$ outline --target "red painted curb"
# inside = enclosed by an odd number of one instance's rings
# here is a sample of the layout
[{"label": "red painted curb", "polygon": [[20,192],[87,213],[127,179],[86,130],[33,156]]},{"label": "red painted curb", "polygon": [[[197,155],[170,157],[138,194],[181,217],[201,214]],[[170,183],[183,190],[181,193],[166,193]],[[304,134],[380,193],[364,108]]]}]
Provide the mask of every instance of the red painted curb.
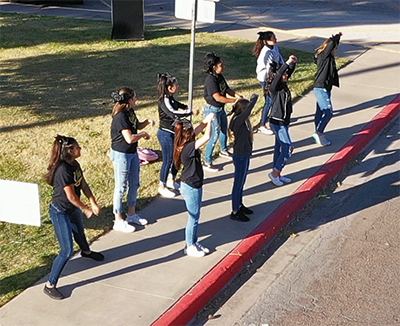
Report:
[{"label": "red painted curb", "polygon": [[301,209],[322,189],[367,145],[374,139],[391,120],[399,114],[400,94],[379,113],[359,132],[334,155],[312,176],[307,180],[263,222],[244,239],[226,256],[216,265],[186,293],[150,326],[183,326],[190,322],[201,309],[231,281],[242,269],[245,265],[261,251],[295,215]]}]

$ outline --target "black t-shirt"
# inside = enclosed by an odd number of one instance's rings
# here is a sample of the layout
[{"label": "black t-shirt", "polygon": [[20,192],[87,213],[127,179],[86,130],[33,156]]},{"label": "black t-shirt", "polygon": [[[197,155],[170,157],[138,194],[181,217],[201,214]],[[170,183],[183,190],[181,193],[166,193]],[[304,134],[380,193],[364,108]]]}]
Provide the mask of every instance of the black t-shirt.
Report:
[{"label": "black t-shirt", "polygon": [[182,181],[194,188],[200,188],[203,186],[204,174],[201,162],[201,157],[199,149],[195,149],[195,141],[194,141],[187,144],[183,149],[181,155],[181,161],[184,167],[182,173],[181,177]]},{"label": "black t-shirt", "polygon": [[65,161],[61,161],[60,165],[57,168],[54,175],[53,190],[54,190],[53,197],[53,203],[59,208],[68,214],[73,212],[77,207],[72,204],[68,199],[64,190],[64,186],[73,185],[76,194],[80,199],[81,191],[81,185],[83,174],[79,163],[75,160],[71,165]]},{"label": "black t-shirt", "polygon": [[132,134],[137,134],[138,124],[138,120],[135,113],[133,109],[129,109],[120,112],[114,116],[112,121],[111,128],[111,137],[112,141],[111,144],[111,148],[116,151],[124,153],[130,153],[134,154],[137,150],[137,142],[130,144],[126,142],[122,134],[122,130],[127,129],[131,130]]},{"label": "black t-shirt", "polygon": [[224,103],[223,103],[216,101],[212,95],[216,93],[220,93],[221,95],[226,96],[227,91],[229,87],[225,79],[222,74],[218,74],[217,76],[211,75],[213,74],[208,74],[205,80],[204,94],[204,98],[208,104],[218,107],[224,107]]}]

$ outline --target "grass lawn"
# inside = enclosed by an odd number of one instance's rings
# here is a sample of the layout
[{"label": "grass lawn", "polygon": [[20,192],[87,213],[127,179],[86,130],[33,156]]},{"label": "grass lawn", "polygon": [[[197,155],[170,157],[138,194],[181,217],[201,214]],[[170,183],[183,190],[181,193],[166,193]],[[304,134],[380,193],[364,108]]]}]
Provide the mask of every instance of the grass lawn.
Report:
[{"label": "grass lawn", "polygon": [[[113,219],[112,210],[113,176],[112,165],[106,154],[110,145],[111,101],[110,92],[124,86],[132,86],[139,96],[138,115],[140,121],[148,117],[158,121],[156,77],[158,73],[167,71],[176,75],[181,85],[177,100],[187,102],[190,31],[146,26],[145,41],[131,42],[110,41],[111,24],[107,22],[1,13],[0,20],[1,97],[0,110],[0,179],[39,183],[41,198],[42,227],[22,226],[12,224],[0,222],[0,307],[48,272],[59,248],[48,214],[48,206],[51,200],[52,189],[44,181],[52,142],[57,134],[76,137],[82,148],[82,156],[79,160],[86,178],[103,209],[99,217],[85,221],[88,239],[92,241],[111,229]],[[194,82],[194,107],[200,109],[205,104],[202,94],[205,75],[202,71],[202,60],[206,52],[214,51],[224,60],[226,67],[225,75],[231,87],[248,97],[255,92],[261,94],[261,89],[255,77],[255,58],[251,56],[252,41],[223,37],[208,33],[197,33],[196,40]],[[281,48],[284,58],[293,53],[299,57],[300,62],[289,84],[295,96],[300,96],[312,86],[316,66],[312,62],[312,55],[306,52]],[[158,179],[161,161],[142,167],[138,208],[142,208],[157,195]],[[149,130],[153,138],[147,141],[141,141],[140,145],[154,149],[161,154],[156,135],[157,125]],[[258,122],[263,100],[259,100],[253,121]],[[23,209],[29,215],[29,207],[25,207],[21,197],[21,206],[15,209]],[[338,64],[342,66],[346,62],[340,59]]]}]

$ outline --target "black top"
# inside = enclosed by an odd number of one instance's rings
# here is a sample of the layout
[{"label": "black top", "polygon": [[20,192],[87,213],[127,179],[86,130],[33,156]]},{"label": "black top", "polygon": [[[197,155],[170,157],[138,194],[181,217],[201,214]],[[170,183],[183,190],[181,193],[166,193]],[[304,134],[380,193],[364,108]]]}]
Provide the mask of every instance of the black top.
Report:
[{"label": "black top", "polygon": [[273,103],[271,109],[269,116],[269,122],[278,125],[284,125],[286,126],[290,124],[290,119],[292,112],[291,92],[288,87],[287,82],[282,82],[282,75],[287,71],[289,78],[293,72],[295,68],[294,64],[289,66],[287,63],[284,63],[277,72],[275,77],[272,82],[269,88],[269,93]]},{"label": "black top", "polygon": [[173,123],[177,117],[182,117],[187,116],[191,114],[191,110],[184,104],[178,101],[176,101],[172,95],[166,95],[164,98],[158,101],[158,110],[160,123],[158,128],[174,133],[174,128]]},{"label": "black top", "polygon": [[251,112],[254,107],[257,100],[257,96],[251,100],[245,111],[240,114],[233,117],[230,123],[229,127],[232,131],[234,135],[234,141],[233,145],[234,153],[240,155],[247,156],[251,155],[253,146],[251,134],[252,132],[250,124],[248,122],[248,117],[250,116]]},{"label": "black top", "polygon": [[317,63],[318,68],[315,77],[314,88],[324,88],[328,91],[331,91],[332,87],[335,86],[339,87],[339,78],[334,56],[332,52],[339,44],[340,38],[340,34],[336,34],[335,36],[331,37],[331,41],[321,53],[316,57]]},{"label": "black top", "polygon": [[204,174],[201,162],[201,157],[199,149],[195,149],[195,141],[194,141],[187,144],[183,149],[181,155],[181,161],[184,167],[181,176],[181,180],[190,186],[196,188],[200,188],[203,186]]},{"label": "black top", "polygon": [[72,213],[77,207],[72,204],[68,199],[64,190],[64,186],[73,185],[76,194],[80,199],[81,191],[81,183],[83,176],[81,168],[77,160],[70,164],[65,161],[61,161],[59,165],[55,170],[53,186],[53,204],[54,204],[63,211],[68,214]]},{"label": "black top", "polygon": [[133,109],[131,109],[122,111],[115,115],[113,118],[111,126],[111,137],[112,139],[111,148],[116,151],[124,153],[129,153],[133,154],[136,153],[137,147],[137,142],[130,144],[126,142],[122,134],[122,130],[127,129],[131,130],[132,134],[137,134],[138,126],[138,120],[135,113]]},{"label": "black top", "polygon": [[220,93],[221,95],[226,96],[227,91],[229,87],[225,79],[222,74],[218,74],[217,76],[210,74],[208,74],[205,80],[204,94],[204,98],[208,104],[209,104],[213,106],[224,108],[224,103],[223,103],[216,101],[212,95],[216,93]]}]

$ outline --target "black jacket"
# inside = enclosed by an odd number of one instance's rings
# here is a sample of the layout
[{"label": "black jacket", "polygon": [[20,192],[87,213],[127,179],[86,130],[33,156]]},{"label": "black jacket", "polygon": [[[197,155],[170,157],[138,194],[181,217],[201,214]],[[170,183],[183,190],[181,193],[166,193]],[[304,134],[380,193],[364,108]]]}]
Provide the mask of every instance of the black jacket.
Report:
[{"label": "black jacket", "polygon": [[273,103],[271,109],[269,116],[269,122],[278,125],[284,125],[286,126],[290,124],[290,119],[292,112],[291,92],[288,87],[287,82],[282,82],[282,75],[287,71],[289,78],[293,72],[295,68],[294,64],[289,66],[286,62],[278,70],[274,79],[269,87],[269,93]]},{"label": "black jacket", "polygon": [[184,104],[180,102],[175,100],[173,96],[167,96],[167,94],[164,98],[158,101],[159,122],[159,128],[174,133],[174,126],[173,124],[176,118],[181,117],[189,116],[191,113],[190,109]]},{"label": "black jacket", "polygon": [[318,69],[315,77],[314,88],[324,88],[328,91],[331,91],[332,87],[335,86],[339,87],[339,78],[334,56],[332,53],[339,44],[340,40],[340,34],[335,34],[337,35],[330,37],[331,41],[321,53],[316,57]]}]

